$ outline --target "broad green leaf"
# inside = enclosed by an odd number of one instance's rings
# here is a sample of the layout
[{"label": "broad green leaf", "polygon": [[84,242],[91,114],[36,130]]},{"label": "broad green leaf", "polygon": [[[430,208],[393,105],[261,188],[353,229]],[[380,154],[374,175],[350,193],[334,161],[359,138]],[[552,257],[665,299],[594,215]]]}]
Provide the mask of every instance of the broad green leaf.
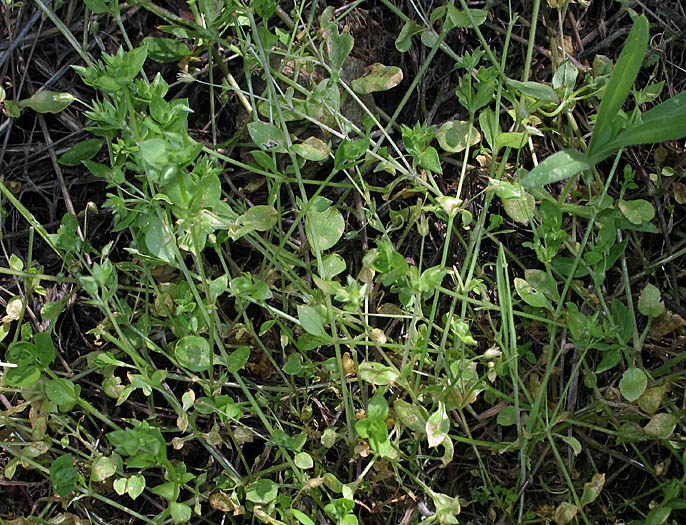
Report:
[{"label": "broad green leaf", "polygon": [[152,166],[156,168],[163,168],[170,164],[170,157],[172,153],[172,146],[165,140],[161,138],[153,138],[142,142],[139,145],[140,152],[144,160]]},{"label": "broad green leaf", "polygon": [[354,91],[360,94],[366,94],[388,90],[399,84],[403,79],[403,72],[398,66],[386,66],[380,63],[376,63],[365,68],[364,75],[351,81],[351,86]]},{"label": "broad green leaf", "polygon": [[145,236],[145,242],[150,254],[168,263],[174,260],[174,239],[160,219],[155,215],[148,218],[147,230]]},{"label": "broad green leaf", "polygon": [[559,295],[557,283],[551,273],[536,269],[527,269],[525,272],[525,279],[537,290],[544,294],[550,301],[555,301],[559,299]]},{"label": "broad green leaf", "polygon": [[179,503],[174,501],[169,503],[169,512],[175,525],[178,525],[182,523],[187,523],[190,521],[192,514],[192,510],[190,506],[183,503]]},{"label": "broad green leaf", "polygon": [[496,135],[495,140],[496,144],[496,148],[500,148],[509,147],[515,149],[520,149],[526,145],[528,138],[528,134],[524,132],[501,132]]},{"label": "broad green leaf", "polygon": [[72,454],[64,454],[52,462],[50,469],[50,478],[54,489],[58,496],[66,499],[76,486],[78,472],[78,468],[74,463]]},{"label": "broad green leaf", "polygon": [[469,16],[467,11],[459,10],[455,7],[454,3],[447,4],[449,25],[451,28],[455,28],[478,27],[485,21],[488,15],[487,11],[480,9],[469,9],[469,13],[471,16],[474,23],[470,22]]},{"label": "broad green leaf", "polygon": [[458,497],[451,497],[445,494],[431,491],[429,494],[434,504],[436,512],[436,519],[440,525],[450,525],[459,523],[456,517],[461,511],[461,506]]},{"label": "broad green leaf", "polygon": [[315,522],[305,514],[303,512],[293,508],[292,508],[288,511],[303,525],[315,525]]},{"label": "broad green leaf", "polygon": [[181,41],[169,38],[161,37],[147,37],[143,39],[142,44],[147,47],[147,57],[156,62],[163,63],[175,62],[190,55],[191,51],[187,44]]},{"label": "broad green leaf", "polygon": [[395,46],[398,51],[402,53],[406,52],[412,47],[412,37],[422,32],[424,29],[421,25],[411,20],[407,20],[404,25],[395,41]]},{"label": "broad green leaf", "polygon": [[575,150],[568,149],[563,151],[555,153],[544,160],[522,178],[521,182],[523,187],[528,188],[533,188],[554,183],[575,175],[592,167],[585,155]]},{"label": "broad green leaf", "polygon": [[570,60],[566,59],[560,64],[553,77],[552,83],[555,90],[565,87],[565,92],[569,92],[573,90],[576,84],[576,80],[579,72],[577,68]]},{"label": "broad green leaf", "polygon": [[297,310],[299,320],[304,330],[313,336],[322,337],[326,336],[326,332],[325,332],[322,319],[320,314],[320,310],[314,307],[305,305],[298,305]]},{"label": "broad green leaf", "polygon": [[268,231],[274,227],[278,220],[278,211],[272,206],[262,205],[258,205],[250,208],[238,217],[236,221],[241,227],[241,231],[247,227],[252,231],[254,230],[263,232]]},{"label": "broad green leaf", "polygon": [[639,407],[647,413],[651,415],[657,412],[661,405],[664,397],[667,391],[667,383],[660,386],[649,388],[639,397],[638,402]]},{"label": "broad green leaf", "polygon": [[278,492],[278,485],[271,480],[263,478],[250,485],[246,490],[246,499],[254,503],[266,504],[276,499]]},{"label": "broad green leaf", "polygon": [[637,225],[650,222],[655,216],[655,210],[652,204],[648,201],[644,199],[637,199],[629,201],[621,199],[618,204],[619,209],[629,222]]},{"label": "broad green leaf", "polygon": [[627,401],[632,402],[637,400],[642,395],[646,388],[647,384],[647,378],[645,374],[640,368],[632,367],[625,371],[619,383],[619,388],[622,395]]},{"label": "broad green leaf", "polygon": [[269,152],[283,153],[287,153],[285,136],[284,132],[279,128],[272,124],[260,121],[248,123],[248,131],[251,138],[256,145],[262,149]]},{"label": "broad green leaf", "polygon": [[84,160],[88,160],[95,156],[100,150],[103,144],[103,141],[98,139],[88,139],[77,143],[58,158],[58,163],[65,166],[75,166],[80,164]]},{"label": "broad green leaf", "polygon": [[294,458],[294,462],[298,468],[305,470],[312,468],[314,463],[311,455],[306,452],[301,452],[296,454]]},{"label": "broad green leaf", "polygon": [[358,373],[359,377],[364,381],[377,386],[385,385],[389,385],[395,382],[399,375],[398,371],[394,368],[382,364],[382,363],[366,361],[359,364]]},{"label": "broad green leaf", "polygon": [[514,283],[515,288],[519,296],[528,304],[535,307],[546,308],[552,311],[553,309],[552,305],[542,291],[536,288],[528,281],[520,278],[515,278]]},{"label": "broad green leaf", "polygon": [[497,424],[503,426],[510,426],[515,425],[516,421],[516,407],[511,405],[510,405],[503,408],[498,414],[496,420]]},{"label": "broad green leaf", "polygon": [[109,478],[115,474],[117,469],[117,461],[114,459],[118,456],[100,456],[94,460],[91,466],[91,480],[95,482],[101,482]]},{"label": "broad green leaf", "polygon": [[426,430],[426,421],[422,415],[421,410],[415,405],[401,399],[396,399],[393,404],[396,416],[401,423],[414,432],[421,434],[424,434]]},{"label": "broad green leaf", "polygon": [[596,374],[600,374],[606,371],[610,370],[614,368],[621,362],[622,358],[619,347],[615,347],[610,349],[609,349],[602,352],[602,358],[595,370]]},{"label": "broad green leaf", "polygon": [[313,136],[312,136],[301,142],[303,143],[293,145],[291,149],[298,155],[308,160],[320,162],[327,160],[330,154],[330,149],[327,143]]},{"label": "broad green leaf", "polygon": [[450,428],[450,421],[447,415],[444,403],[440,401],[439,402],[437,410],[428,417],[425,427],[429,449],[436,447],[442,443],[448,435]]},{"label": "broad green leaf", "polygon": [[489,179],[489,185],[486,189],[490,191],[494,190],[497,196],[502,200],[505,211],[515,221],[525,225],[529,223],[529,218],[533,216],[535,209],[535,200],[533,196],[522,189],[521,185],[504,181],[503,180]]},{"label": "broad green leaf", "polygon": [[322,252],[331,248],[336,245],[342,236],[345,228],[345,221],[341,213],[335,207],[331,206],[323,211],[311,211],[307,214],[305,224],[306,235],[314,253]]},{"label": "broad green leaf", "polygon": [[519,92],[525,95],[536,99],[537,100],[543,100],[553,102],[559,102],[560,98],[553,88],[549,85],[531,81],[524,82],[508,79],[506,82],[507,85],[515,89]]},{"label": "broad green leaf", "polygon": [[105,0],[84,0],[84,2],[91,11],[96,14],[109,13],[111,12]]},{"label": "broad green leaf", "polygon": [[227,360],[226,366],[229,372],[234,374],[239,372],[244,367],[248,360],[250,356],[251,352],[250,347],[246,346],[239,347],[228,355]]},{"label": "broad green leaf", "polygon": [[584,484],[584,487],[580,502],[582,507],[591,503],[596,500],[603,488],[605,483],[605,473],[593,474],[592,480]]},{"label": "broad green leaf", "polygon": [[672,414],[664,413],[660,413],[654,415],[644,428],[646,434],[662,439],[669,439],[673,433],[678,419]]},{"label": "broad green leaf", "polygon": [[443,150],[453,153],[457,153],[477,144],[481,141],[481,135],[475,128],[465,121],[457,121],[453,120],[444,123],[434,135]]},{"label": "broad green leaf", "polygon": [[63,378],[59,378],[57,379],[52,379],[47,382],[45,388],[46,394],[50,400],[59,406],[66,405],[73,405],[78,400],[82,386],[74,384],[71,380]]},{"label": "broad green leaf", "polygon": [[635,20],[632,28],[604,92],[588,149],[588,156],[593,158],[595,154],[603,149],[605,144],[611,139],[610,135],[613,123],[624,103],[633,86],[645,55],[649,39],[649,24],[647,18],[643,15],[639,15]]},{"label": "broad green leaf", "polygon": [[323,278],[330,279],[336,276],[345,271],[346,267],[346,263],[344,258],[337,254],[333,253],[326,256],[322,258],[324,273]]},{"label": "broad green leaf", "polygon": [[68,93],[63,93],[45,90],[37,93],[27,99],[22,100],[17,103],[20,108],[28,107],[39,113],[57,113],[65,109],[75,100],[74,96]]},{"label": "broad green leaf", "polygon": [[650,318],[656,318],[664,312],[665,307],[661,300],[661,295],[659,289],[649,282],[642,291],[638,303],[638,308],[640,313]]},{"label": "broad green leaf", "polygon": [[194,372],[203,372],[210,368],[210,349],[208,341],[204,337],[193,335],[188,335],[178,340],[175,347],[175,354],[180,365]]}]

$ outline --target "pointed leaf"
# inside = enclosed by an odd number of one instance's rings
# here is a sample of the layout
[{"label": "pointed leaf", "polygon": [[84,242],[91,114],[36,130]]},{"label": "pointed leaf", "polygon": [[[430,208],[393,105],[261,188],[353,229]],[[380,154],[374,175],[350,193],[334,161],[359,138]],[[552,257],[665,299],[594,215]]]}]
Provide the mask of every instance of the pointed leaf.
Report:
[{"label": "pointed leaf", "polygon": [[575,150],[568,149],[556,153],[548,157],[532,170],[523,177],[521,181],[523,187],[528,188],[532,188],[541,186],[559,181],[575,175],[591,167],[590,163],[585,155]]},{"label": "pointed leaf", "polygon": [[360,94],[367,94],[376,92],[389,90],[399,84],[403,79],[403,72],[398,66],[386,66],[378,62],[367,67],[363,76],[351,81],[351,86],[354,91]]},{"label": "pointed leaf", "polygon": [[595,153],[601,150],[606,142],[610,139],[612,124],[624,103],[633,86],[646,52],[649,39],[649,24],[647,19],[643,14],[636,19],[605,90],[599,109],[595,127],[589,144],[588,153],[589,157],[593,157]]},{"label": "pointed leaf", "polygon": [[45,90],[34,94],[30,98],[19,101],[17,105],[21,108],[28,107],[39,113],[57,113],[65,109],[75,100],[74,96],[68,93],[63,93]]}]

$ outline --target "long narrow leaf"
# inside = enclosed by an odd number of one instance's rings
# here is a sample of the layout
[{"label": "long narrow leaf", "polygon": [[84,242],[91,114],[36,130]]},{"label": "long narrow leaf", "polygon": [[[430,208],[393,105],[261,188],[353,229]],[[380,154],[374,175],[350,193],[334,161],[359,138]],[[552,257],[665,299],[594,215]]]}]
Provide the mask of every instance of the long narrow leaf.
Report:
[{"label": "long narrow leaf", "polygon": [[567,149],[554,154],[547,158],[522,178],[521,183],[523,187],[528,188],[538,187],[556,182],[575,175],[591,167],[589,161],[585,155],[577,150]]},{"label": "long narrow leaf", "polygon": [[645,123],[665,118],[682,118],[686,117],[686,91],[685,91],[678,94],[664,102],[658,105],[646,112],[642,115],[642,121]]},{"label": "long narrow leaf", "polygon": [[600,162],[620,148],[633,145],[663,142],[669,140],[676,140],[686,137],[686,92],[683,92],[655,107],[642,115],[642,122],[623,130],[617,137],[598,148],[591,159],[593,163]]},{"label": "long narrow leaf", "polygon": [[605,90],[599,109],[595,127],[588,149],[589,156],[594,157],[610,138],[611,125],[617,114],[622,107],[634,83],[647,49],[649,37],[649,25],[646,17],[642,15],[636,19]]}]

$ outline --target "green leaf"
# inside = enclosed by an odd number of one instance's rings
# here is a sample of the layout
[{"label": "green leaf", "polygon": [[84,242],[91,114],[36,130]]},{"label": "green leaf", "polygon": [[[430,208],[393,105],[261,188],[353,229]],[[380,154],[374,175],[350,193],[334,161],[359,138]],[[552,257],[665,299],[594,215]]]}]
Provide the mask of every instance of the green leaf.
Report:
[{"label": "green leaf", "polygon": [[496,148],[509,147],[516,150],[520,149],[526,145],[528,138],[528,134],[524,132],[500,132],[495,136]]},{"label": "green leaf", "polygon": [[64,454],[52,462],[50,469],[50,478],[54,489],[58,496],[66,499],[76,486],[78,467],[74,463],[72,454]]},{"label": "green leaf", "polygon": [[342,236],[345,228],[345,221],[341,213],[334,207],[330,207],[322,211],[311,211],[307,214],[305,224],[306,235],[314,253],[325,251],[335,246]]},{"label": "green leaf", "polygon": [[402,53],[406,52],[412,47],[412,37],[422,32],[424,29],[421,25],[411,20],[407,20],[403,26],[395,41],[395,46],[398,51]]},{"label": "green leaf", "polygon": [[178,340],[175,347],[175,355],[181,366],[195,372],[203,372],[210,368],[210,349],[208,341],[204,337],[193,335],[188,335]]},{"label": "green leaf", "polygon": [[27,99],[22,100],[17,103],[20,108],[28,107],[39,113],[57,113],[65,109],[75,100],[74,96],[68,93],[63,93],[45,90],[37,93]]},{"label": "green leaf", "polygon": [[330,149],[327,143],[313,136],[312,136],[301,142],[303,143],[293,145],[291,149],[298,155],[308,160],[322,162],[328,159],[330,154]]},{"label": "green leaf", "polygon": [[105,0],[84,0],[84,2],[91,11],[96,14],[109,13],[111,12]]},{"label": "green leaf", "polygon": [[365,68],[364,75],[351,81],[351,87],[356,93],[365,94],[389,90],[399,84],[403,79],[403,72],[398,66],[386,66],[380,63],[376,63]]},{"label": "green leaf", "polygon": [[639,15],[636,19],[604,92],[593,132],[588,149],[588,156],[592,158],[609,141],[613,123],[633,86],[646,52],[649,39],[649,24],[647,18],[643,15]]},{"label": "green leaf", "polygon": [[389,385],[395,382],[398,378],[399,374],[396,369],[382,364],[382,363],[366,361],[359,365],[358,370],[358,374],[361,379],[371,384],[379,386],[384,385]]},{"label": "green leaf", "polygon": [[531,81],[523,82],[509,79],[505,82],[508,86],[513,88],[522,94],[536,99],[537,100],[543,100],[553,102],[559,102],[560,98],[553,88],[549,85]]},{"label": "green leaf", "polygon": [[297,310],[299,320],[304,330],[308,333],[315,336],[320,337],[326,336],[320,312],[320,310],[314,307],[305,305],[298,305]]},{"label": "green leaf", "polygon": [[147,37],[143,39],[142,44],[147,47],[147,57],[156,62],[163,63],[175,62],[190,55],[191,51],[187,44],[181,41],[164,37]]},{"label": "green leaf", "polygon": [[305,470],[312,468],[314,464],[311,455],[306,452],[301,452],[296,454],[294,458],[294,462],[298,468]]},{"label": "green leaf", "polygon": [[183,523],[187,523],[190,521],[192,514],[192,510],[190,506],[182,503],[174,502],[169,502],[169,511],[173,521],[177,525]]},{"label": "green leaf", "polygon": [[468,9],[475,24],[471,24],[467,11],[458,10],[453,3],[447,4],[449,25],[452,28],[457,28],[478,27],[485,21],[488,15],[487,11],[480,9]]},{"label": "green leaf", "polygon": [[256,145],[265,151],[280,153],[286,153],[287,150],[285,146],[286,142],[284,131],[272,124],[260,121],[248,123],[248,131],[251,138]]},{"label": "green leaf", "polygon": [[515,406],[509,405],[501,410],[498,414],[496,420],[497,424],[503,426],[513,426],[516,422],[516,416],[517,414]]},{"label": "green leaf", "polygon": [[315,522],[305,514],[303,512],[293,508],[291,508],[290,511],[293,516],[303,525],[315,525]]},{"label": "green leaf", "polygon": [[575,175],[592,167],[585,155],[575,150],[569,149],[563,151],[555,153],[544,160],[522,178],[521,182],[523,187],[528,188],[533,188],[542,186],[547,184],[551,184]]},{"label": "green leaf", "polygon": [[415,155],[420,167],[435,173],[442,173],[442,169],[440,163],[440,159],[437,150],[430,146],[425,150]]},{"label": "green leaf", "polygon": [[424,434],[426,430],[426,421],[422,415],[421,410],[415,405],[407,402],[401,399],[396,399],[393,404],[394,409],[397,419],[399,419],[401,423],[414,432],[421,434]]},{"label": "green leaf", "polygon": [[95,482],[101,482],[109,478],[115,474],[117,469],[117,461],[115,460],[117,456],[100,456],[94,460],[91,466],[91,480]]},{"label": "green leaf", "polygon": [[170,157],[172,153],[172,146],[165,140],[161,138],[153,138],[140,143],[139,147],[142,158],[154,168],[163,168],[170,164]]},{"label": "green leaf", "polygon": [[75,166],[80,164],[84,160],[88,160],[95,156],[100,150],[103,144],[103,141],[98,139],[88,139],[77,143],[58,158],[58,163],[65,166]]},{"label": "green leaf", "polygon": [[580,502],[582,507],[595,501],[602,490],[605,482],[605,473],[593,474],[592,480],[584,484],[584,487]]},{"label": "green leaf", "polygon": [[251,352],[250,347],[246,346],[241,346],[232,352],[227,358],[227,368],[230,373],[238,373],[242,369],[243,369],[249,358]]},{"label": "green leaf", "polygon": [[637,225],[650,222],[655,216],[655,210],[653,206],[649,201],[642,199],[638,199],[627,201],[621,199],[618,204],[618,206],[624,217],[632,223]]},{"label": "green leaf", "polygon": [[614,368],[621,362],[622,358],[619,347],[616,347],[609,349],[602,352],[603,357],[598,365],[595,370],[596,374],[600,374],[606,371],[610,370]]},{"label": "green leaf", "polygon": [[515,288],[518,294],[525,302],[531,306],[542,308],[546,308],[552,311],[553,309],[552,305],[543,292],[526,280],[519,278],[515,278],[514,283]]},{"label": "green leaf", "polygon": [[645,433],[660,439],[668,439],[672,436],[678,419],[672,414],[664,413],[660,413],[654,415],[646,425],[644,428]]},{"label": "green leaf", "polygon": [[429,448],[434,448],[441,444],[447,438],[450,428],[450,421],[447,415],[444,403],[439,401],[437,410],[428,417],[425,427],[427,438]]},{"label": "green leaf", "polygon": [[559,436],[565,443],[571,447],[574,456],[578,456],[582,450],[582,446],[578,439],[572,436]]},{"label": "green leaf", "polygon": [[[242,227],[238,230],[243,232],[246,227],[250,231],[258,231],[262,232],[271,230],[276,224],[278,220],[278,212],[273,206],[261,205],[251,207],[237,218],[236,223]],[[248,232],[242,234],[244,235]]]},{"label": "green leaf", "polygon": [[452,120],[444,123],[435,134],[435,137],[438,141],[442,149],[448,152],[457,153],[477,144],[481,141],[481,135],[469,122]]},{"label": "green leaf", "polygon": [[262,478],[257,481],[248,487],[246,491],[246,499],[254,503],[259,503],[266,504],[276,499],[278,492],[278,485],[269,479]]},{"label": "green leaf", "polygon": [[160,219],[155,214],[148,218],[147,229],[145,236],[145,242],[150,254],[168,263],[174,261],[174,239]]},{"label": "green leaf", "polygon": [[661,295],[659,289],[649,282],[642,291],[638,303],[638,308],[640,313],[650,318],[655,318],[661,315],[664,311],[665,307],[661,300]]},{"label": "green leaf", "polygon": [[65,405],[72,406],[78,400],[81,389],[81,385],[76,385],[70,380],[63,378],[56,379],[52,379],[47,382],[45,388],[46,394],[50,400],[59,406],[63,406]]},{"label": "green leaf", "polygon": [[640,368],[632,367],[625,371],[619,383],[619,388],[622,395],[627,401],[632,402],[637,400],[642,395],[646,388],[647,384],[647,378],[645,374]]}]

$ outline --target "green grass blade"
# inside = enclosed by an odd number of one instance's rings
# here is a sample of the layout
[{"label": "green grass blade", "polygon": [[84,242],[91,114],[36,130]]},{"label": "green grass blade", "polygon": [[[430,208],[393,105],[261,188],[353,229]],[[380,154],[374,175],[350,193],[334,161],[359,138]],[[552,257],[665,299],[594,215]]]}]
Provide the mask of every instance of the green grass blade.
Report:
[{"label": "green grass blade", "polygon": [[604,94],[599,109],[595,127],[588,149],[589,157],[593,157],[610,138],[610,134],[612,123],[623,105],[634,83],[646,52],[649,38],[649,25],[646,17],[642,15],[636,19],[615,67]]}]

